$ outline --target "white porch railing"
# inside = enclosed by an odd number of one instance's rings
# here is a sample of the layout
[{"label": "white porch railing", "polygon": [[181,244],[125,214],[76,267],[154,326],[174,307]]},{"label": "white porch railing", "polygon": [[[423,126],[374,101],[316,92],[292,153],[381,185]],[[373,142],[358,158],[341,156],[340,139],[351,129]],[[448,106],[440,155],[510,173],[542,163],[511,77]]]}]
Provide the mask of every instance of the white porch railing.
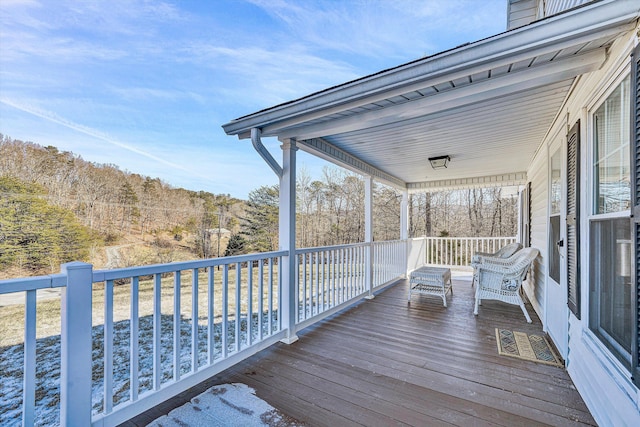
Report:
[{"label": "white porch railing", "polygon": [[22,425],[57,424],[58,419],[44,418],[39,406],[36,412],[36,344],[37,290],[60,287],[61,315],[60,356],[52,365],[60,364],[60,371],[45,373],[54,382],[59,378],[59,423],[69,426],[81,425],[108,426],[116,425],[189,388],[284,338],[289,326],[294,331],[316,322],[364,297],[405,274],[407,244],[404,240],[297,250],[296,257],[299,272],[295,290],[297,301],[296,325],[286,325],[281,315],[284,289],[281,266],[288,253],[283,251],[214,259],[111,270],[93,270],[91,264],[73,263],[62,265],[62,274],[0,281],[0,295],[22,291],[25,295],[24,362],[22,382]]},{"label": "white porch railing", "polygon": [[[22,424],[28,426],[44,422],[36,408],[36,326],[38,289],[61,288],[61,332],[60,339],[59,374],[59,404],[61,425],[114,426],[189,388],[284,338],[288,332],[302,329],[364,298],[423,264],[467,265],[474,251],[494,251],[515,238],[419,238],[414,239],[303,249],[296,250],[295,260],[297,271],[292,292],[297,301],[294,325],[287,325],[281,314],[284,294],[282,269],[283,261],[289,254],[285,251],[112,270],[93,270],[91,264],[71,263],[63,265],[62,274],[0,281],[0,294],[20,292],[25,294],[22,390],[17,390],[22,396]],[[47,373],[48,377],[56,377],[57,372]],[[51,424],[56,420],[46,419],[44,423]]]},{"label": "white porch railing", "polygon": [[[353,303],[372,294],[376,290],[402,277],[406,273],[407,267],[406,260],[407,242],[402,240],[390,241],[301,249],[297,250],[297,261],[296,294],[298,299],[296,320],[297,328],[301,329],[320,320]],[[367,260],[370,255],[372,261],[369,269]]]},{"label": "white porch railing", "polygon": [[425,237],[426,243],[426,263],[429,264],[455,266],[470,266],[472,255],[476,252],[494,252],[503,246],[517,241],[517,237]]}]

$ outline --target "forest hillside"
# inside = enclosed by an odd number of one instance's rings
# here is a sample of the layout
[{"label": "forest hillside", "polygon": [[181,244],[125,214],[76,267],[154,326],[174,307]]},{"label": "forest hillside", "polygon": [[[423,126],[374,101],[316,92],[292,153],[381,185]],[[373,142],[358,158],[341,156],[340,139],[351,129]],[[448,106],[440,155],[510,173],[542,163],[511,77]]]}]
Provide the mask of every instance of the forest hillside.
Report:
[{"label": "forest hillside", "polygon": [[[247,201],[227,195],[176,188],[159,179],[121,170],[117,165],[92,163],[73,153],[18,140],[0,134],[0,279],[20,276],[58,272],[60,263],[76,260],[90,262],[97,268],[114,268],[238,254],[278,249],[278,186],[263,185],[250,192]],[[336,167],[325,167],[321,177],[312,177],[303,169],[298,171],[297,194],[297,247],[309,247],[361,242],[364,238],[364,181],[357,175]],[[515,236],[517,222],[517,193],[512,189],[493,188],[410,194],[410,236]],[[374,190],[374,240],[391,240],[399,238],[401,193],[389,187],[376,184]]]}]

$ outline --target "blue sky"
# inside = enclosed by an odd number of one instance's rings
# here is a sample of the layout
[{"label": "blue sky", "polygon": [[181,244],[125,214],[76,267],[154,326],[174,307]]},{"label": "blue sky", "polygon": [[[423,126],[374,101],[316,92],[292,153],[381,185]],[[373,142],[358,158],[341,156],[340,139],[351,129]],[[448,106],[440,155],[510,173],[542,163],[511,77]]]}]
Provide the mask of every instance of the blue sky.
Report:
[{"label": "blue sky", "polygon": [[[244,197],[254,188],[278,183],[275,176],[247,141],[225,135],[220,126],[231,119],[390,67],[505,31],[507,0],[306,0],[223,0],[195,1],[115,0],[93,1],[63,0],[1,0],[0,5],[0,134],[73,152],[92,162],[116,164],[122,169],[162,179],[174,186]],[[301,152],[298,162],[313,176],[317,176],[323,163]],[[265,141],[276,159],[281,159],[278,140]]]}]

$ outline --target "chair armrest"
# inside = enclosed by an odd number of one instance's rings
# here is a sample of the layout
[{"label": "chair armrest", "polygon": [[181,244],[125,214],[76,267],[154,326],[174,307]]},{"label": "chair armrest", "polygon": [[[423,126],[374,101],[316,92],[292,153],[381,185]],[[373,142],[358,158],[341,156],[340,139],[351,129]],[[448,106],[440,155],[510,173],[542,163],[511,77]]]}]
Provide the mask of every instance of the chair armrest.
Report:
[{"label": "chair armrest", "polygon": [[523,268],[529,268],[531,261],[526,262],[508,263],[506,259],[490,258],[485,258],[482,263],[481,263],[474,267],[480,270],[484,270],[505,275],[511,275],[522,271]]},{"label": "chair armrest", "polygon": [[508,258],[500,258],[488,256],[479,256],[476,258],[472,258],[472,266],[477,267],[485,265],[489,265],[498,266],[499,268],[503,268],[507,267],[514,262]]},{"label": "chair armrest", "polygon": [[494,253],[484,252],[476,252],[475,251],[474,256],[487,257],[495,257],[495,251]]},{"label": "chair armrest", "polygon": [[475,264],[482,263],[485,258],[489,258],[494,257],[495,253],[481,252],[475,252],[472,256],[471,263],[472,267]]}]

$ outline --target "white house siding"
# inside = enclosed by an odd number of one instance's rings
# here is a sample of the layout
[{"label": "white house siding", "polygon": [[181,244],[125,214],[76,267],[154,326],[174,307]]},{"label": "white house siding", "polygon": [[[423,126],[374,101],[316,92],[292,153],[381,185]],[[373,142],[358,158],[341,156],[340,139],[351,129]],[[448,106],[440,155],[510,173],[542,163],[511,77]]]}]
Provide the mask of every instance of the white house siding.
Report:
[{"label": "white house siding", "polygon": [[593,0],[540,0],[544,2],[544,16],[548,16],[556,14],[580,5],[581,5],[589,2]]},{"label": "white house siding", "polygon": [[520,27],[542,18],[557,14],[572,8],[589,2],[594,0],[508,0],[507,19],[507,28],[508,30]]},{"label": "white house siding", "polygon": [[[581,252],[580,256],[581,270],[581,320],[570,314],[569,331],[569,349],[567,359],[567,370],[598,424],[604,426],[640,426],[640,393],[630,380],[631,375],[591,332],[589,328],[589,245],[588,223],[589,203],[587,195],[589,190],[587,176],[590,170],[588,157],[592,141],[590,128],[589,111],[613,85],[617,76],[628,73],[629,58],[636,39],[633,31],[624,36],[611,46],[609,58],[601,69],[583,77],[579,80],[549,133],[550,138],[542,143],[545,148],[561,126],[572,125],[580,118],[581,124],[580,149],[581,153],[581,215],[580,232]],[[546,220],[547,176],[546,149],[541,148],[528,173],[532,183],[532,245],[540,249],[546,259]],[[544,266],[540,265],[534,268],[535,287],[544,288]],[[539,297],[536,288],[535,301],[539,304],[544,303],[544,299]]]},{"label": "white house siding", "polygon": [[536,20],[538,13],[538,5],[540,0],[508,0],[507,21],[507,29],[517,28],[528,24]]},{"label": "white house siding", "polygon": [[532,267],[530,278],[525,285],[525,291],[534,309],[540,318],[544,318],[543,316],[547,266],[545,262],[547,258],[547,221],[548,185],[547,162],[547,150],[545,146],[538,153],[532,165],[528,175],[531,182],[531,246],[540,250],[540,255]]}]

